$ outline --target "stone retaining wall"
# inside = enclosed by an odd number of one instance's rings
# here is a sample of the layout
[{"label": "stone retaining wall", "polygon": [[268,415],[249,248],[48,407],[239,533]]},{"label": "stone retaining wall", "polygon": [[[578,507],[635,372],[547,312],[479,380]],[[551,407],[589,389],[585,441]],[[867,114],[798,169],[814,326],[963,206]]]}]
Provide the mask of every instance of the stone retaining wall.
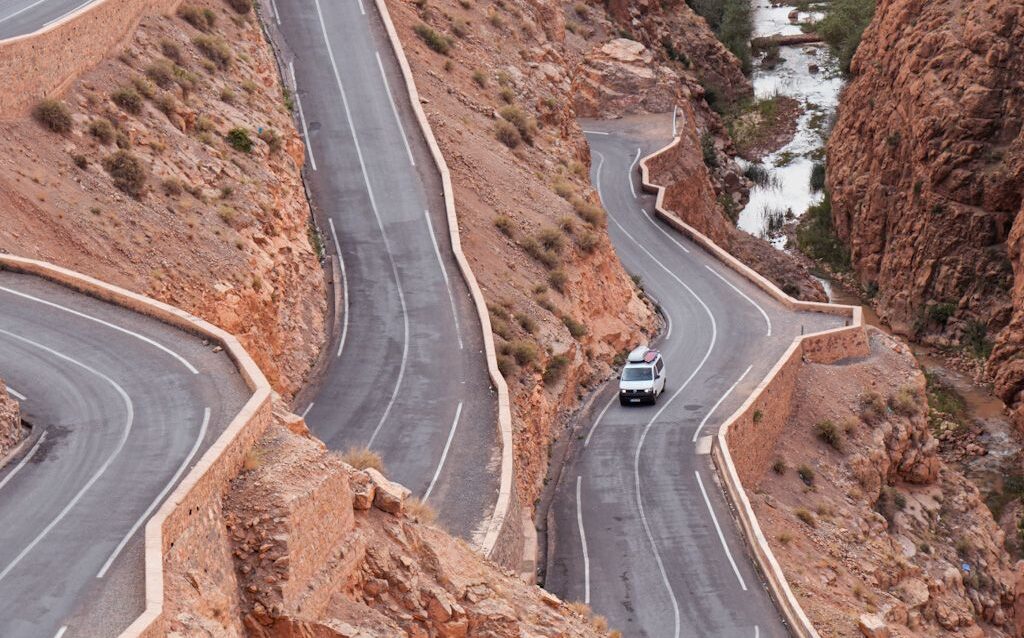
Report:
[{"label": "stone retaining wall", "polygon": [[219,437],[206,451],[145,526],[145,583],[146,609],[121,636],[165,636],[163,612],[164,602],[164,564],[176,556],[188,556],[199,565],[216,564],[221,560],[222,548],[215,543],[208,543],[204,535],[195,533],[194,525],[208,519],[218,512],[229,482],[241,470],[247,453],[263,435],[272,420],[271,389],[261,371],[235,338],[221,329],[172,306],[45,262],[0,253],[0,269],[34,275],[63,285],[83,293],[118,305],[219,343],[230,356],[253,394]]},{"label": "stone retaining wall", "polygon": [[100,0],[34,33],[0,41],[0,120],[23,116],[42,98],[60,94],[68,88],[77,77],[111,55],[113,51],[127,43],[144,14],[173,13],[183,0]]}]

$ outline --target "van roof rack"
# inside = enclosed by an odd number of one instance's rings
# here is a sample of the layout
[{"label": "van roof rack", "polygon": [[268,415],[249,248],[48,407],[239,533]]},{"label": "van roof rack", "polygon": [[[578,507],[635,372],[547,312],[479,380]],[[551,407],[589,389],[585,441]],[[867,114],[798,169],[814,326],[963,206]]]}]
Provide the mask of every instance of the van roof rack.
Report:
[{"label": "van roof rack", "polygon": [[650,348],[645,345],[637,347],[628,354],[627,361],[630,363],[652,363],[658,356],[658,351]]}]

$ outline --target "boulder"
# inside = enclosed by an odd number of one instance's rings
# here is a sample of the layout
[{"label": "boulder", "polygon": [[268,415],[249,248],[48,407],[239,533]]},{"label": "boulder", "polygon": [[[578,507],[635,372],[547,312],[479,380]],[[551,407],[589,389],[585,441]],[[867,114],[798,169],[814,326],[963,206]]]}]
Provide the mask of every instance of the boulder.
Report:
[{"label": "boulder", "polygon": [[373,504],[376,508],[397,516],[404,514],[405,500],[411,495],[411,491],[407,488],[400,484],[389,480],[374,468],[368,468],[362,471],[369,477],[374,489]]},{"label": "boulder", "polygon": [[858,620],[858,628],[865,638],[890,638],[891,633],[888,627],[882,618],[877,615],[862,614]]}]

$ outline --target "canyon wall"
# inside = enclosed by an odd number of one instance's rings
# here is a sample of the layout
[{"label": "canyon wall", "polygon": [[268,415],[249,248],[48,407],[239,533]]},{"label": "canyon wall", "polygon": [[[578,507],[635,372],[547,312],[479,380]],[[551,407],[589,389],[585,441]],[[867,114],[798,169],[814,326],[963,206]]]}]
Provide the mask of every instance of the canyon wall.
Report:
[{"label": "canyon wall", "polygon": [[775,442],[764,449],[769,461],[751,481],[750,498],[763,532],[803,608],[821,636],[840,638],[895,636],[930,638],[953,636],[1021,637],[1024,633],[1024,564],[1015,564],[1003,546],[1004,532],[997,526],[977,489],[962,474],[942,462],[928,422],[924,377],[909,349],[898,340],[870,328],[870,356],[831,363],[805,363],[794,373],[789,416]]},{"label": "canyon wall", "polygon": [[1,378],[0,381],[0,461],[20,442],[24,435],[24,429],[21,422],[20,408],[16,400],[9,396],[7,389]]},{"label": "canyon wall", "polygon": [[55,109],[40,122],[26,117],[0,122],[0,251],[47,260],[174,304],[239,336],[279,393],[290,396],[300,387],[325,338],[326,295],[300,173],[304,153],[282,93],[273,56],[252,10],[242,14],[219,0],[184,2],[179,16],[146,15],[120,51],[108,51],[106,58],[76,80],[62,96],[66,119]]},{"label": "canyon wall", "polygon": [[997,0],[952,1],[881,0],[851,65],[853,77],[842,97],[837,121],[828,145],[828,184],[837,235],[849,245],[852,266],[862,285],[875,299],[880,317],[900,333],[941,342],[968,344],[980,358],[988,356],[993,340],[997,343],[991,362],[999,393],[1008,403],[1017,404],[1024,381],[1024,368],[1016,362],[1024,343],[1024,287],[1020,283],[1019,218],[1024,190],[1024,94],[1019,83],[1024,74],[1024,2]]}]

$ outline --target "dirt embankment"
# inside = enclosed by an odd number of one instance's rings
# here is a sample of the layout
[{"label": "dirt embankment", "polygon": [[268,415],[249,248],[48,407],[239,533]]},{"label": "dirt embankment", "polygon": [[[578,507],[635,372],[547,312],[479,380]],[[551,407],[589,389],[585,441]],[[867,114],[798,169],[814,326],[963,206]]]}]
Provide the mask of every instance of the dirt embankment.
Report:
[{"label": "dirt embankment", "polygon": [[0,378],[0,461],[20,442],[24,435],[24,429],[21,422],[20,409],[17,401],[8,395],[7,388]]},{"label": "dirt embankment", "polygon": [[240,13],[231,6],[247,7],[245,1],[187,0],[178,15],[146,17],[126,47],[80,78],[62,99],[63,109],[53,104],[38,122],[28,118],[0,124],[0,250],[51,261],[177,305],[237,335],[277,390],[288,396],[298,389],[324,341],[326,304],[323,278],[309,236],[308,207],[299,175],[304,153],[287,109],[272,55],[252,10]]},{"label": "dirt embankment", "polygon": [[558,4],[513,0],[491,5],[439,0],[428,3],[389,2],[389,7],[411,65],[429,119],[452,175],[463,246],[490,308],[501,370],[509,383],[513,405],[518,491],[526,507],[533,503],[546,470],[548,449],[561,417],[574,407],[584,390],[608,375],[613,358],[631,345],[648,339],[657,322],[649,305],[641,300],[608,241],[603,212],[588,178],[589,153],[572,107],[570,66],[565,55],[565,16]]},{"label": "dirt embankment", "polygon": [[[279,415],[280,420],[248,456],[243,470],[232,483],[226,496],[195,524],[194,537],[181,540],[166,563],[169,631],[192,636],[251,636],[269,638],[427,638],[557,636],[588,638],[609,636],[606,622],[579,605],[569,605],[487,562],[462,541],[429,524],[433,512],[374,470],[357,471],[308,435],[299,417]],[[191,552],[186,545],[201,542],[202,552]]]},{"label": "dirt embankment", "polygon": [[801,370],[794,396],[793,415],[774,450],[777,460],[753,491],[752,499],[760,524],[804,609],[822,635],[853,638],[863,636],[1024,636],[1024,564],[1014,565],[1003,546],[1005,538],[977,490],[959,471],[941,462],[925,396],[925,379],[906,345],[871,328],[871,355],[866,359],[829,365],[806,364]]},{"label": "dirt embankment", "polygon": [[989,362],[999,395],[1011,406],[1019,406],[1024,385],[1024,369],[1019,356],[1024,346],[1024,283],[1021,275],[1022,197],[1024,193],[1024,136],[1020,114],[1024,104],[1018,81],[1024,74],[1024,3],[1019,0],[936,1],[923,4],[909,0],[880,1],[873,22],[865,33],[851,67],[854,76],[843,95],[828,148],[828,183],[837,234],[849,246],[852,265],[863,287],[872,292],[881,318],[899,333],[938,343],[967,345],[983,358],[997,344]]}]

